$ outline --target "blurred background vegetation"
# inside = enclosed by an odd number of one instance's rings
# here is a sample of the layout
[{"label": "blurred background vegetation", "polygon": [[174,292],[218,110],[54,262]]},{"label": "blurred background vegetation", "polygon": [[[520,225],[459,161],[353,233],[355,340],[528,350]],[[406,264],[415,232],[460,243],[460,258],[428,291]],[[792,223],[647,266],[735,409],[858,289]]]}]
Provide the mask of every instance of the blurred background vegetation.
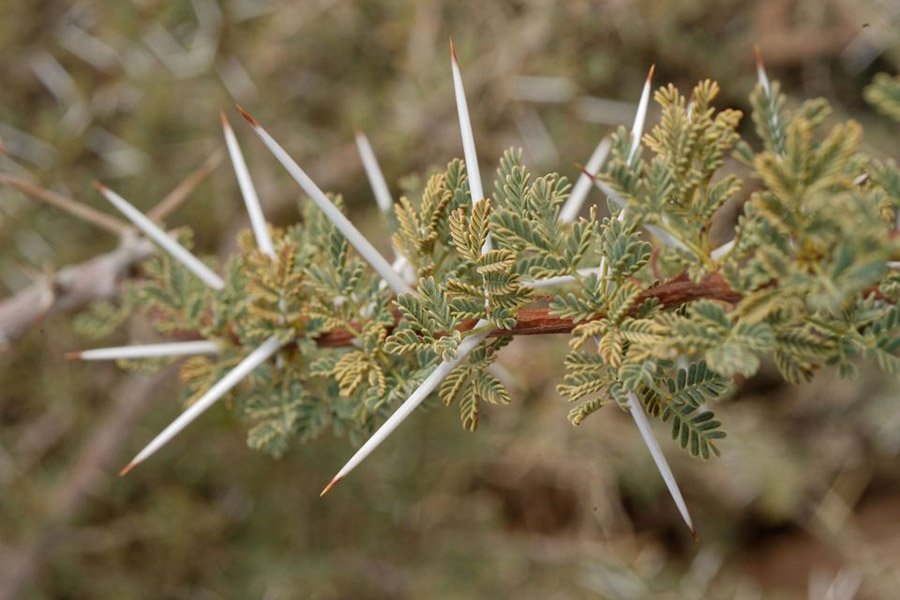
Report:
[{"label": "blurred background vegetation", "polygon": [[[565,339],[517,339],[501,359],[515,391],[513,406],[489,410],[477,435],[466,433],[442,406],[421,411],[325,501],[317,493],[352,451],[346,440],[327,438],[292,448],[280,462],[247,449],[236,417],[218,407],[127,479],[115,478],[116,470],[179,411],[173,370],[152,377],[120,372],[113,365],[68,363],[62,353],[92,344],[76,334],[70,314],[54,314],[0,354],[0,598],[853,598],[895,598],[900,588],[900,387],[866,364],[855,382],[822,372],[808,386],[784,387],[772,366],[739,386],[718,412],[729,434],[718,460],[693,460],[657,431],[685,493],[703,540],[692,543],[629,417],[610,406],[577,429],[570,426],[556,391]],[[101,178],[144,209],[153,205],[223,144],[218,112],[238,102],[273,131],[323,188],[343,193],[355,221],[388,247],[352,141],[355,126],[367,131],[396,195],[400,179],[461,155],[447,50],[448,35],[456,41],[486,177],[504,148],[523,145],[529,166],[575,177],[598,140],[616,125],[630,122],[648,66],[655,62],[657,83],[673,82],[685,89],[703,77],[717,79],[724,89],[718,105],[744,109],[755,80],[752,46],[759,43],[769,72],[794,100],[825,95],[835,106],[834,119],[857,118],[866,128],[866,146],[876,155],[897,157],[897,127],[865,105],[861,92],[876,72],[896,73],[900,64],[900,5],[882,0],[711,0],[503,1],[195,0],[191,2],[0,0],[0,138],[7,149],[0,172],[18,174],[106,211],[90,182]],[[0,298],[11,295],[39,275],[113,249],[116,238],[6,187],[0,190]],[[224,256],[234,249],[234,234],[248,223],[228,164],[221,164],[166,223],[193,227],[199,248]],[[270,221],[284,226],[296,218],[299,193],[242,124],[233,117]],[[147,325],[136,320],[109,338],[109,345],[147,338]],[[722,240],[737,207],[723,215]],[[753,141],[748,118],[741,129]]]}]

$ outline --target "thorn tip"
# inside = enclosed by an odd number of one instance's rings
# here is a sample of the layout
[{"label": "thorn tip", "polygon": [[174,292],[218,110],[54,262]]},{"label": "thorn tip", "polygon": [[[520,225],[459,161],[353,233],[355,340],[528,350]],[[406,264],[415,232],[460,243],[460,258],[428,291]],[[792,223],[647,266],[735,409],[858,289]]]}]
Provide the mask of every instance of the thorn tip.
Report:
[{"label": "thorn tip", "polygon": [[235,105],[238,110],[248,123],[255,128],[259,127],[258,122],[252,117],[239,105]]},{"label": "thorn tip", "polygon": [[123,477],[129,473],[129,472],[138,464],[133,461],[132,461],[121,470],[118,475],[119,477]]},{"label": "thorn tip", "polygon": [[108,189],[104,184],[99,181],[95,180],[92,185],[96,189],[101,192],[103,192]]},{"label": "thorn tip", "polygon": [[450,49],[451,57],[454,62],[458,62],[458,61],[452,36],[449,39],[449,45]]},{"label": "thorn tip", "polygon": [[230,127],[230,124],[227,118],[226,114],[224,110],[220,110],[220,116],[221,122],[223,127]]},{"label": "thorn tip", "polygon": [[648,72],[647,79],[648,82],[652,81],[653,76],[655,71],[655,62],[653,65],[652,63]]},{"label": "thorn tip", "polygon": [[342,477],[338,477],[336,476],[329,482],[321,492],[319,496],[321,498],[326,494],[342,480]]},{"label": "thorn tip", "polygon": [[79,351],[75,351],[71,352],[67,352],[64,354],[64,358],[68,360],[76,360],[80,358],[81,358],[82,353]]}]

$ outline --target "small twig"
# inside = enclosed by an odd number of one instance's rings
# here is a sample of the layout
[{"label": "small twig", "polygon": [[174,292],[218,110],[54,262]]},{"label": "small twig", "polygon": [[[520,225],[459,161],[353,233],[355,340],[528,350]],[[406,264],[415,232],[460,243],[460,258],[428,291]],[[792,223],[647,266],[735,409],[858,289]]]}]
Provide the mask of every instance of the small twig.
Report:
[{"label": "small twig", "polygon": [[[741,300],[742,295],[730,288],[720,274],[713,274],[699,283],[692,282],[685,276],[675,278],[643,292],[634,303],[635,308],[650,299],[655,298],[663,308],[681,305],[695,300],[708,299],[734,304]],[[525,307],[519,309],[516,325],[509,329],[497,329],[490,331],[489,335],[493,337],[502,336],[561,334],[571,333],[577,323],[570,319],[552,316],[549,309],[545,307]],[[342,347],[352,345],[354,334],[346,329],[337,329],[319,336],[316,341],[320,347]],[[460,324],[459,331],[468,331],[474,327],[476,321],[472,320]],[[602,318],[604,314],[597,314],[589,320]],[[395,319],[399,322],[400,314],[395,314]],[[440,337],[443,332],[437,332],[435,336]]]},{"label": "small twig", "polygon": [[6,174],[0,174],[0,183],[16,189],[31,197],[64,211],[84,221],[92,224],[118,236],[122,235],[131,229],[130,225],[124,221],[68,197],[35,184],[23,178]]},{"label": "small twig", "polygon": [[214,152],[194,171],[181,182],[155,206],[148,211],[147,217],[156,222],[163,222],[171,214],[180,207],[197,186],[201,183],[221,164],[223,157],[223,152],[219,149]]}]

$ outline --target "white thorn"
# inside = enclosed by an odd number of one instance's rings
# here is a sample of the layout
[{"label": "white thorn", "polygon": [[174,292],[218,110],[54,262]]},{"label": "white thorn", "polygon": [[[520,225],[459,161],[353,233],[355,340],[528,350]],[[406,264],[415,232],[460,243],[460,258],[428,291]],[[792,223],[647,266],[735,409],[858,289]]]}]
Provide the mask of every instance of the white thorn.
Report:
[{"label": "white thorn", "polygon": [[628,403],[630,412],[657,468],[658,469],[679,512],[692,533],[696,537],[694,526],[687,507],[673,474],[653,434],[648,421],[638,399],[634,393],[628,392]]},{"label": "white thorn", "polygon": [[93,349],[77,352],[67,353],[67,358],[86,360],[111,360],[145,358],[205,354],[216,354],[220,351],[218,345],[211,341],[187,341],[179,342],[125,346]]},{"label": "white thorn", "polygon": [[[384,176],[368,138],[361,130],[357,130],[355,137],[358,150],[369,182],[379,208],[387,221],[394,202]],[[407,263],[400,254],[392,241],[392,248],[395,258],[392,268],[398,273],[403,274],[403,270]],[[387,286],[383,279],[380,285],[382,289]],[[404,277],[405,282],[409,279]]]},{"label": "white thorn", "polygon": [[577,216],[592,186],[592,179],[588,174],[597,174],[606,160],[611,147],[611,142],[609,138],[604,138],[596,147],[584,168],[586,172],[582,172],[565,203],[559,213],[559,220],[564,223],[572,222]]},{"label": "white thorn", "polygon": [[391,265],[392,269],[398,273],[403,274],[406,269],[409,265],[407,260],[403,255],[398,255],[392,263]]},{"label": "white thorn", "polygon": [[466,167],[469,183],[471,198],[473,204],[484,198],[483,190],[475,145],[474,137],[461,74],[453,45],[451,39],[451,63],[457,109]]},{"label": "white thorn", "polygon": [[729,252],[734,247],[736,240],[732,239],[724,244],[712,250],[711,255],[712,260],[719,260]]},{"label": "white thorn", "polygon": [[[643,227],[661,241],[665,245],[685,248],[684,244],[665,231],[653,225],[645,224]],[[620,196],[608,185],[600,179],[595,179],[594,183],[612,202],[621,207],[625,205],[624,199]],[[625,212],[624,208],[620,212],[617,218],[620,221],[624,220]],[[601,257],[602,262],[605,257]]]},{"label": "white thorn", "polygon": [[[485,331],[466,338],[462,341],[457,349],[455,358],[440,363],[435,368],[409,397],[357,451],[338,472],[332,481],[337,481],[342,479],[360,464],[408,417],[460,362],[486,338],[489,332]],[[477,328],[487,323],[482,321],[475,326]]]},{"label": "white thorn", "polygon": [[380,211],[386,215],[390,213],[393,204],[393,200],[384,176],[370,143],[366,135],[362,131],[358,130],[355,135],[355,139],[365,172],[373,192]]},{"label": "white thorn", "polygon": [[766,73],[759,47],[755,45],[754,48],[756,67],[759,85],[762,86],[766,96],[771,96],[770,83]]},{"label": "white thorn", "polygon": [[632,141],[628,157],[629,164],[636,154],[640,144],[648,109],[652,86],[652,81],[655,65],[652,65],[649,70],[639,103],[632,129],[631,134]]},{"label": "white thorn", "polygon": [[[457,109],[465,161],[469,184],[472,205],[485,198],[483,190],[474,137],[464,88],[460,69],[452,39],[450,40],[451,64]],[[488,236],[482,249],[482,255],[491,250],[492,244],[490,236]]]},{"label": "white thorn", "polygon": [[[414,282],[416,278],[411,265],[408,262],[404,256],[398,254],[390,266],[397,273],[408,283]],[[382,290],[387,287],[387,282],[382,279],[379,284],[379,289]]]},{"label": "white thorn", "polygon": [[412,288],[392,269],[390,264],[375,248],[369,241],[337,208],[325,194],[275,140],[249,115],[242,111],[244,116],[252,126],[258,137],[304,191],[362,256],[388,284],[397,294],[413,293]]},{"label": "white thorn", "polygon": [[157,451],[222,397],[256,368],[272,356],[283,345],[276,337],[270,337],[248,355],[244,359],[183,412],[136,455],[124,472],[142,462]]},{"label": "white thorn", "polygon": [[123,198],[102,184],[95,182],[95,186],[101,192],[106,199],[137,227],[210,287],[217,290],[224,288],[225,282],[205,264],[180,244],[172,237]]},{"label": "white thorn", "polygon": [[[563,275],[554,277],[532,280],[521,281],[522,287],[539,288],[557,286],[575,282],[577,278],[571,275]],[[585,277],[591,274],[601,275],[603,267],[602,266],[578,269],[578,277]]]},{"label": "white thorn", "polygon": [[259,200],[256,190],[249,173],[244,157],[232,128],[223,111],[221,115],[223,129],[228,150],[242,195],[258,247],[262,252],[271,257],[275,257],[275,250]]}]

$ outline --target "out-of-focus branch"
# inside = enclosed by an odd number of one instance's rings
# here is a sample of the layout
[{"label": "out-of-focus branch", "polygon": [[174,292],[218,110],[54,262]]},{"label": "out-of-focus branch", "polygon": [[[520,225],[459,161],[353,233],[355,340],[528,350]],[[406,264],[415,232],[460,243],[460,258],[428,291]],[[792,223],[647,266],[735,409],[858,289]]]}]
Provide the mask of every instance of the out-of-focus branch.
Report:
[{"label": "out-of-focus branch", "polygon": [[221,164],[224,154],[221,149],[217,149],[204,163],[189,175],[162,200],[146,214],[150,219],[160,223],[181,206],[198,185],[216,168]]},{"label": "out-of-focus branch", "polygon": [[[119,219],[18,177],[0,173],[0,183],[8,185],[121,237],[121,243],[115,250],[79,264],[67,267],[52,275],[38,277],[33,284],[10,297],[0,301],[0,351],[4,351],[47,315],[54,312],[79,310],[94,301],[116,297],[121,280],[126,277],[133,266],[153,253],[156,248],[147,240],[139,236],[131,225]],[[223,153],[218,149],[199,167],[189,175],[149,212],[149,216],[156,221],[163,220],[178,208],[190,194],[222,161]]]},{"label": "out-of-focus branch", "polygon": [[77,310],[95,301],[115,297],[118,292],[119,284],[135,264],[152,255],[156,249],[150,242],[130,232],[123,236],[121,244],[114,250],[79,264],[68,266],[54,274],[38,278],[33,284],[10,297],[0,301],[0,351],[4,351],[36,324],[49,314],[56,312]]},{"label": "out-of-focus branch", "polygon": [[0,173],[0,183],[16,189],[35,199],[46,203],[116,235],[122,235],[131,229],[129,224],[120,219],[58,193],[42,187],[20,177]]}]

